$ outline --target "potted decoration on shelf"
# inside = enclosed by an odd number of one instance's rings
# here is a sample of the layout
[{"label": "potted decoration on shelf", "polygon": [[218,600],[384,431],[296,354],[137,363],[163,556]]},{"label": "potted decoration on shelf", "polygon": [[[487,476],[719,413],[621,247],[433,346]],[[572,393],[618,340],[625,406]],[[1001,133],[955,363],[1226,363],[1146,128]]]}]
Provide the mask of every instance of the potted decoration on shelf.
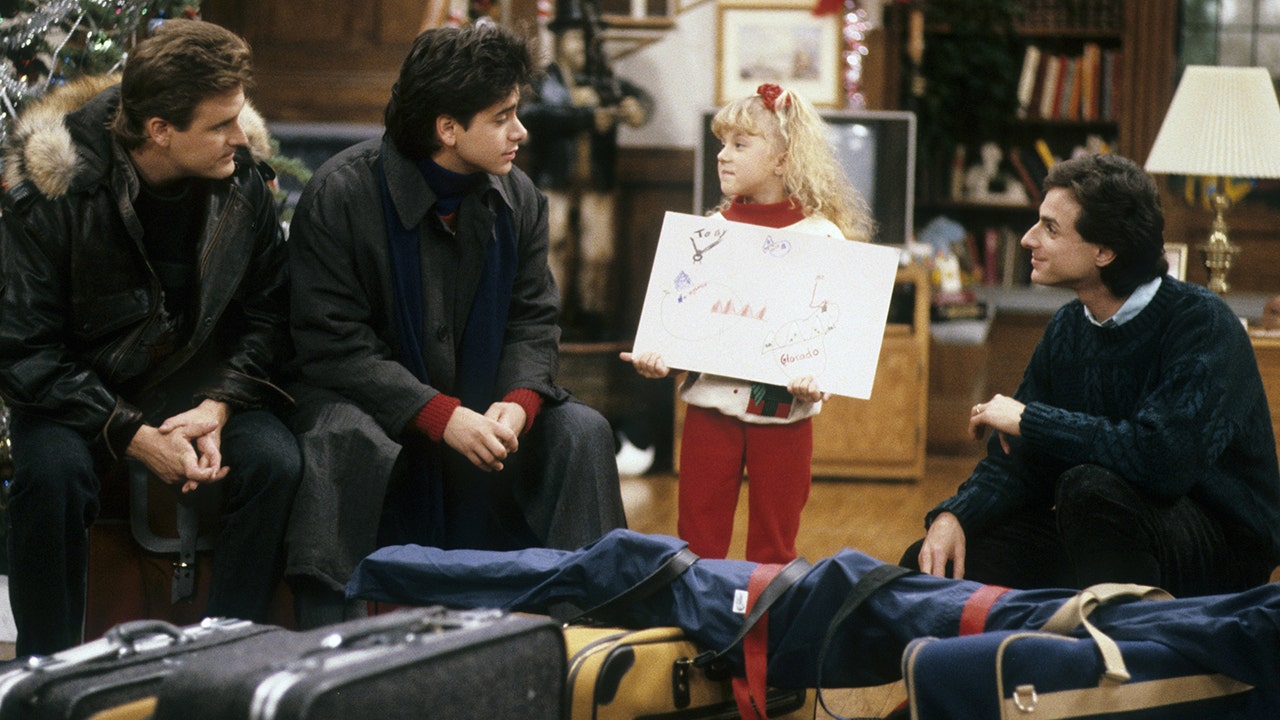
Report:
[{"label": "potted decoration on shelf", "polygon": [[908,94],[908,107],[918,115],[918,188],[928,197],[940,198],[950,196],[950,177],[957,146],[977,148],[985,142],[998,139],[1017,108],[1017,87],[1020,59],[1013,26],[1021,8],[1016,0],[932,0],[920,4],[921,21],[913,22],[908,47],[908,64],[913,66]]}]

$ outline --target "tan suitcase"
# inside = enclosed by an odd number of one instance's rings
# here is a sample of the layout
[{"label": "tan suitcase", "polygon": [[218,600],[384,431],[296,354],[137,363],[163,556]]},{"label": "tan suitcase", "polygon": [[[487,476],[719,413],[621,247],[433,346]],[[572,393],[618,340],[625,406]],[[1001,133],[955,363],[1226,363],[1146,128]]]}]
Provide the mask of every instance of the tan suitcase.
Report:
[{"label": "tan suitcase", "polygon": [[[739,718],[729,677],[709,677],[707,671],[693,666],[692,660],[703,650],[675,627],[662,627],[640,630],[571,626],[564,629],[568,658],[566,699],[570,720],[636,720],[643,718],[654,720],[706,720]],[[815,716],[815,696],[804,690],[783,691],[771,689],[768,694],[768,714],[772,720],[812,720]]]},{"label": "tan suitcase", "polygon": [[149,720],[153,715],[157,701],[155,697],[146,697],[97,712],[88,718],[88,720]]}]

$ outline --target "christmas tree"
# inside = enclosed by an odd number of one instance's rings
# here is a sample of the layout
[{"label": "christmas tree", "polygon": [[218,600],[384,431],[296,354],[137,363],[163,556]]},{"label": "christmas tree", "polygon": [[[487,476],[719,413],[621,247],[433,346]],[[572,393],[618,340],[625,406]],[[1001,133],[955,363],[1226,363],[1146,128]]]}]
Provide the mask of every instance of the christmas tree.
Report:
[{"label": "christmas tree", "polygon": [[0,2],[0,53],[0,143],[7,139],[9,130],[25,105],[42,96],[52,88],[80,75],[108,73],[120,69],[130,47],[168,19],[178,17],[198,17],[199,0],[162,0],[147,2],[122,0],[4,0]]}]

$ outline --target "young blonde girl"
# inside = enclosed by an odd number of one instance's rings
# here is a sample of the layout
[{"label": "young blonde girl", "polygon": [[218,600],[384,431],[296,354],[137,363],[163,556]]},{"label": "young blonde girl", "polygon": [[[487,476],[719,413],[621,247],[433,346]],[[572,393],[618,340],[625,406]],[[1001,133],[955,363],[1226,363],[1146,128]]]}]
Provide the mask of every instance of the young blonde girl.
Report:
[{"label": "young blonde girl", "polygon": [[[746,559],[757,562],[786,562],[796,557],[795,540],[811,483],[812,421],[825,397],[812,375],[792,379],[786,388],[702,373],[688,373],[679,392],[688,405],[682,439],[678,493],[678,533],[700,557],[724,558],[728,551],[744,467],[750,471]],[[724,146],[717,156],[719,180],[724,199],[713,215],[729,220],[859,241],[869,240],[873,226],[864,202],[845,177],[826,138],[824,122],[810,103],[775,84],[763,84],[750,96],[730,102],[713,118],[712,131]],[[658,353],[620,354],[646,378],[662,378],[676,371],[667,367]]]}]

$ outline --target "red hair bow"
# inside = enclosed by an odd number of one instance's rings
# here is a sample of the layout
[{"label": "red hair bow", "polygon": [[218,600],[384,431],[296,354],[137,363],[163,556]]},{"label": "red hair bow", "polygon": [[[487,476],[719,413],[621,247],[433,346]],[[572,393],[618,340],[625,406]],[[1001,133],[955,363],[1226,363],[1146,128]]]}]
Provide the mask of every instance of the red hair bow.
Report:
[{"label": "red hair bow", "polygon": [[[771,83],[765,83],[758,86],[756,93],[761,97],[766,108],[773,112],[777,111],[776,102],[781,95],[784,90],[778,85]],[[783,102],[782,107],[786,107],[790,105],[790,96]]]}]

